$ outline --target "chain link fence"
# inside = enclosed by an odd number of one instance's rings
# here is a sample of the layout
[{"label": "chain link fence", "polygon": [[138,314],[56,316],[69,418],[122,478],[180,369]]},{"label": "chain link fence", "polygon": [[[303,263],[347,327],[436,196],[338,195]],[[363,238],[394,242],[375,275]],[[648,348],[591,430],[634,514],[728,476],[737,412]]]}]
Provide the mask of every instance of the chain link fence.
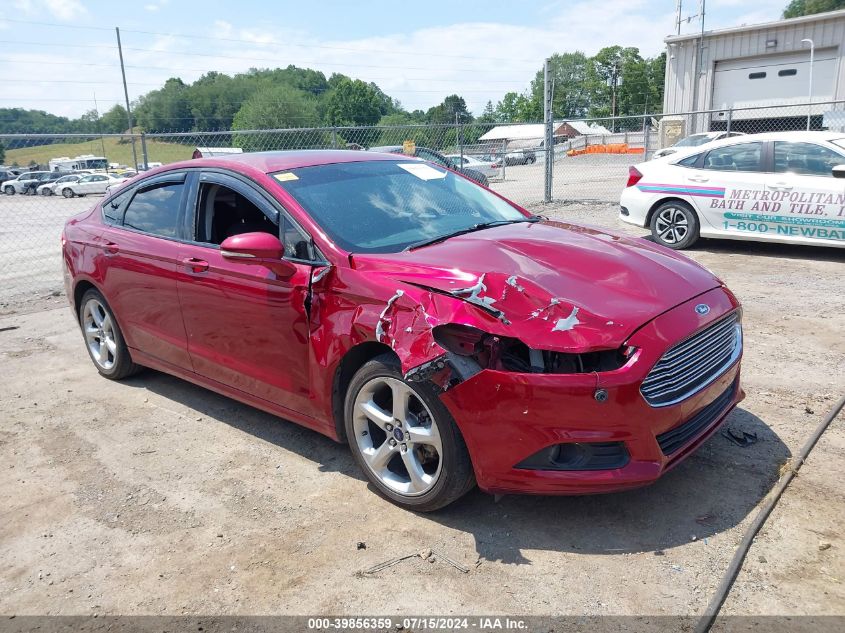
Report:
[{"label": "chain link fence", "polygon": [[[23,173],[39,172],[25,183],[3,181],[0,201],[0,303],[10,303],[22,298],[61,290],[60,233],[67,218],[90,207],[102,194],[67,195],[75,187],[55,180],[56,170],[90,169],[121,174],[195,157],[238,151],[246,152],[300,149],[334,149],[398,151],[411,148],[422,158],[471,170],[475,177],[515,202],[536,210],[543,204],[578,204],[605,207],[616,205],[627,178],[628,167],[652,158],[655,152],[681,141],[692,144],[703,132],[720,132],[733,135],[786,130],[827,129],[845,132],[845,102],[830,102],[619,117],[554,122],[552,148],[544,146],[545,126],[541,123],[496,124],[486,123],[376,127],[337,127],[87,136],[15,134],[0,135],[6,154],[6,168]],[[546,194],[547,171],[551,178],[551,197]]]}]

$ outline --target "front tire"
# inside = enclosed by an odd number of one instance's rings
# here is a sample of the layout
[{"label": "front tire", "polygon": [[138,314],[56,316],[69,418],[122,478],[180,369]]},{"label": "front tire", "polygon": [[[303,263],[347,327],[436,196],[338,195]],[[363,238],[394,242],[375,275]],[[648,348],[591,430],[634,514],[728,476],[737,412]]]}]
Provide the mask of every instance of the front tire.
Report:
[{"label": "front tire", "polygon": [[79,321],[90,358],[101,375],[112,380],[119,380],[137,373],[142,368],[133,362],[117,322],[103,295],[95,289],[90,289],[83,296],[80,304]]},{"label": "front tire", "polygon": [[74,197],[74,193],[72,189],[68,187],[67,187],[62,190],[62,194],[65,198],[69,199]]},{"label": "front tire", "polygon": [[675,250],[681,250],[691,247],[699,238],[699,222],[696,212],[686,203],[678,199],[661,204],[652,214],[650,225],[652,236],[657,243]]},{"label": "front tire", "polygon": [[465,443],[452,417],[437,395],[436,387],[430,383],[409,383],[403,378],[398,361],[389,353],[367,362],[354,376],[346,393],[345,406],[345,431],[355,460],[367,478],[383,496],[404,509],[425,512],[437,510],[453,502],[468,492],[475,484],[473,469]]},{"label": "front tire", "polygon": [[4,191],[6,195],[13,195],[15,194],[15,190],[13,186],[9,185],[4,188]]}]

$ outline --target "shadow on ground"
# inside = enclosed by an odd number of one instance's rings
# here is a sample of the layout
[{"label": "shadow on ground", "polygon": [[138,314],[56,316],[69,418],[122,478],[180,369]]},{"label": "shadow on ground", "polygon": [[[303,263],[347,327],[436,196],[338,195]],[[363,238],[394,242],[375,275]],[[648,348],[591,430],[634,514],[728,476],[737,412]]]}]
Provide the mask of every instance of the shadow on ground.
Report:
[{"label": "shadow on ground", "polygon": [[[748,516],[777,480],[779,469],[790,457],[789,450],[765,422],[741,407],[733,411],[724,426],[757,435],[756,443],[739,448],[718,432],[691,456],[650,487],[621,493],[574,497],[508,496],[499,500],[476,489],[455,504],[436,513],[420,515],[420,519],[472,534],[481,559],[511,564],[530,564],[522,550],[546,550],[590,554],[612,554],[651,551],[660,556],[667,549],[688,543],[693,539],[701,541],[731,528]],[[173,377],[148,370],[124,384],[148,390],[193,409],[208,418],[214,419],[313,461],[321,472],[338,472],[364,481],[346,446],[304,428]]]}]

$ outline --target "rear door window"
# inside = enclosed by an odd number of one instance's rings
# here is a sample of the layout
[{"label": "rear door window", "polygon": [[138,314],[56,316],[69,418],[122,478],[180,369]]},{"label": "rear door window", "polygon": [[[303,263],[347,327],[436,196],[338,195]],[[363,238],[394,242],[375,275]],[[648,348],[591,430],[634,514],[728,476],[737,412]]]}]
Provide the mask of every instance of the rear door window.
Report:
[{"label": "rear door window", "polygon": [[779,173],[791,173],[832,177],[832,168],[837,165],[845,164],[845,158],[832,150],[813,143],[774,141],[774,172]]},{"label": "rear door window", "polygon": [[728,171],[757,172],[762,171],[763,144],[759,141],[749,143],[741,143],[718,148],[707,153],[702,168],[711,170]]},{"label": "rear door window", "polygon": [[126,205],[131,197],[133,190],[129,190],[114,197],[104,203],[102,208],[105,221],[109,224],[119,225],[123,223],[123,215]]},{"label": "rear door window", "polygon": [[184,183],[164,182],[139,190],[134,197],[125,211],[123,222],[124,226],[130,228],[155,235],[171,238],[176,238],[180,212],[185,188]]}]

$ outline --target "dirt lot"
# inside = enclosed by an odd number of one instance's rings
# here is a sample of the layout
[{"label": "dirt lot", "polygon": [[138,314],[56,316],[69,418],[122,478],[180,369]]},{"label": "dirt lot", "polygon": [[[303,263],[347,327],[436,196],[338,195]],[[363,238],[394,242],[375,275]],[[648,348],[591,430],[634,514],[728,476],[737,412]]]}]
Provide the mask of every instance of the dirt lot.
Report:
[{"label": "dirt lot", "polygon": [[[400,510],[373,494],[356,470],[347,449],[319,435],[168,376],[149,371],[121,384],[99,378],[85,353],[76,324],[61,297],[6,305],[0,320],[0,496],[4,514],[0,527],[0,613],[35,614],[408,614],[694,614],[702,611],[763,496],[842,390],[845,371],[845,251],[707,241],[689,254],[723,277],[745,304],[744,386],[748,396],[727,424],[758,435],[757,443],[742,449],[718,434],[655,486],[622,494],[574,498],[507,497],[499,501],[477,491],[443,512],[422,516]],[[825,435],[757,539],[724,610],[730,614],[845,614],[845,494],[840,480],[845,467],[845,413]],[[613,206],[567,206],[544,210],[556,216],[619,228]],[[470,569],[463,574],[435,554],[431,562],[414,557],[370,576],[359,573],[379,562],[428,549],[442,553]]]}]

